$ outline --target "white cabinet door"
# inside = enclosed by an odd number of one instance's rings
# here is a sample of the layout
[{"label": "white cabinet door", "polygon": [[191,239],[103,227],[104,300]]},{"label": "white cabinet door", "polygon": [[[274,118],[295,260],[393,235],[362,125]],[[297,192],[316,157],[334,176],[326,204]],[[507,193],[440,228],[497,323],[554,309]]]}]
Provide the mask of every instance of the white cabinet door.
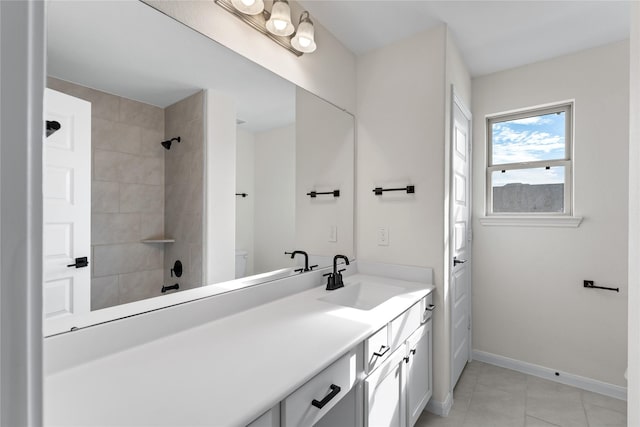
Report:
[{"label": "white cabinet door", "polygon": [[280,427],[280,408],[279,404],[278,404],[258,418],[249,424],[248,427]]},{"label": "white cabinet door", "polygon": [[76,268],[70,265],[76,264],[76,258],[90,257],[91,181],[91,103],[62,93],[47,89],[45,93],[46,120],[59,122],[61,128],[44,140],[43,179],[43,248],[44,252],[43,287],[44,318],[49,321],[74,314],[90,312],[90,267]]},{"label": "white cabinet door", "polygon": [[405,348],[401,347],[390,356],[387,361],[373,372],[365,381],[365,426],[374,427],[405,427],[406,421],[404,382],[404,366]]},{"label": "white cabinet door", "polygon": [[408,360],[406,373],[407,383],[406,391],[407,397],[407,419],[409,427],[413,427],[432,395],[432,366],[431,362],[432,354],[432,324],[430,319],[427,323],[417,330],[407,341]]}]

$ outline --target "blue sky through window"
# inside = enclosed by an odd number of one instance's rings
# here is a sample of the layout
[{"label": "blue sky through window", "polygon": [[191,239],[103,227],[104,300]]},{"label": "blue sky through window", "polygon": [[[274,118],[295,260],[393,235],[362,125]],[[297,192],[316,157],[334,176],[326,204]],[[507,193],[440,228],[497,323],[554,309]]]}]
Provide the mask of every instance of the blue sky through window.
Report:
[{"label": "blue sky through window", "polygon": [[[492,124],[492,161],[493,165],[550,160],[560,160],[565,158],[565,112],[560,112],[495,123]],[[549,170],[541,169],[526,169],[504,174],[494,173],[493,186],[501,186],[509,183],[540,184],[564,183],[564,168],[555,167]]]}]

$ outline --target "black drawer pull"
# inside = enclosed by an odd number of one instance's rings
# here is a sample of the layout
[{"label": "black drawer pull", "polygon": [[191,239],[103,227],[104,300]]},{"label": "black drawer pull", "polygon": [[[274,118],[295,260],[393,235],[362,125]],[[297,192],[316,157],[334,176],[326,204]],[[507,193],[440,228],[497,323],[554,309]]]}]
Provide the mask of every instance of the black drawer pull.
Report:
[{"label": "black drawer pull", "polygon": [[327,395],[320,401],[319,401],[315,399],[312,400],[312,405],[320,409],[321,409],[338,394],[341,390],[341,389],[338,385],[332,384],[330,386],[331,392]]},{"label": "black drawer pull", "polygon": [[390,347],[388,346],[382,345],[379,351],[380,352],[374,352],[373,355],[379,357],[381,357],[385,355],[390,349]]},{"label": "black drawer pull", "polygon": [[410,352],[411,355],[415,355],[416,353],[416,349],[411,349]]},{"label": "black drawer pull", "polygon": [[430,312],[434,310],[435,309],[435,305],[431,304],[430,304],[426,307],[426,311],[430,311]]}]

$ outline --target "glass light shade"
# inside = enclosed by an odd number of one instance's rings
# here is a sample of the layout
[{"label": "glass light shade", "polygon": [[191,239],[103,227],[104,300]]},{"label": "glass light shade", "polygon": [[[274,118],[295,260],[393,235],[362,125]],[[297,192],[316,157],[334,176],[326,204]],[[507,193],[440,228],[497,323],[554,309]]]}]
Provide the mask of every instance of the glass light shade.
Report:
[{"label": "glass light shade", "polygon": [[292,35],[295,29],[291,21],[290,8],[288,2],[285,0],[276,0],[273,4],[270,19],[266,22],[266,27],[269,32],[275,35],[282,36],[287,36]]},{"label": "glass light shade", "polygon": [[257,15],[261,13],[264,9],[264,0],[231,0],[231,2],[236,9],[240,12],[244,14],[251,15]]},{"label": "glass light shade", "polygon": [[300,52],[306,53],[310,53],[316,51],[316,44],[314,38],[314,27],[312,21],[308,17],[308,13],[305,18],[303,13],[297,31],[294,37],[292,38],[291,43],[294,48]]}]

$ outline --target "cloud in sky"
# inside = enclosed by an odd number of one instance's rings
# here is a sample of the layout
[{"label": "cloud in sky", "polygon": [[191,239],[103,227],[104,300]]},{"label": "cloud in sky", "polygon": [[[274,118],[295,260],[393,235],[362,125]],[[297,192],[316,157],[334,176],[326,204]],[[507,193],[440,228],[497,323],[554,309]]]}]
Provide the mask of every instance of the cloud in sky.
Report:
[{"label": "cloud in sky", "polygon": [[531,117],[492,124],[493,165],[502,164],[562,159],[565,157],[564,113],[558,114],[554,113],[549,115]]}]

